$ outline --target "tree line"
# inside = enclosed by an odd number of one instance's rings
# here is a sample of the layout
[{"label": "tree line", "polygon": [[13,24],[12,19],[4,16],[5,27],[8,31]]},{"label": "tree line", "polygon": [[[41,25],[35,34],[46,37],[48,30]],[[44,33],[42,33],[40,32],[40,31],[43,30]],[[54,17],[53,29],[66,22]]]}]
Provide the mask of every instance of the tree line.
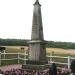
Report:
[{"label": "tree line", "polygon": [[57,42],[51,41],[47,41],[47,42],[46,46],[49,47],[53,48],[57,48],[70,49],[75,49],[75,43],[71,42]]},{"label": "tree line", "polygon": [[[27,40],[23,39],[0,39],[0,46],[28,46],[28,41],[31,41],[29,40],[25,39]],[[46,47],[57,48],[72,49],[75,49],[75,43],[71,42],[60,42],[50,41],[46,41]]]},{"label": "tree line", "polygon": [[27,41],[29,40],[19,39],[0,39],[0,46],[27,46],[28,45]]}]

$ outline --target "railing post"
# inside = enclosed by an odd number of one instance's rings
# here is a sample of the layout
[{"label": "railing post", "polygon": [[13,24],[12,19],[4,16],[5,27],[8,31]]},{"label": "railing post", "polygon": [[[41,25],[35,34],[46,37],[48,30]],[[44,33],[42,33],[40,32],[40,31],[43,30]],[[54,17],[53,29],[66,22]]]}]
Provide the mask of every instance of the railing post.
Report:
[{"label": "railing post", "polygon": [[5,58],[6,53],[5,55],[5,49],[4,52],[4,60]]},{"label": "railing post", "polygon": [[0,67],[1,65],[1,51],[0,53]]},{"label": "railing post", "polygon": [[52,62],[52,53],[50,53],[50,62]]},{"label": "railing post", "polygon": [[68,56],[68,69],[70,69],[70,56]]},{"label": "railing post", "polygon": [[25,61],[26,57],[26,51],[25,49],[24,56],[24,64],[26,64],[26,59]]},{"label": "railing post", "polygon": [[18,53],[18,65],[20,63],[20,59],[19,52]]}]

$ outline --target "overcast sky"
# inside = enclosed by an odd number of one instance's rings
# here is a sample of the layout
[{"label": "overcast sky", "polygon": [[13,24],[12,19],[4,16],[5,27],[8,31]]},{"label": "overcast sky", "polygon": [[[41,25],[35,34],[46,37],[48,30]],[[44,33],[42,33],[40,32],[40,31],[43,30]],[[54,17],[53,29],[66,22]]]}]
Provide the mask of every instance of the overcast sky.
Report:
[{"label": "overcast sky", "polygon": [[[75,42],[75,0],[40,0],[40,4],[42,5],[41,9],[42,13],[43,26],[44,34],[44,38],[45,40],[56,41],[71,42]],[[31,39],[31,31],[32,23],[33,9],[33,5],[35,1],[36,0],[0,0],[0,38],[11,38],[26,39]]]}]

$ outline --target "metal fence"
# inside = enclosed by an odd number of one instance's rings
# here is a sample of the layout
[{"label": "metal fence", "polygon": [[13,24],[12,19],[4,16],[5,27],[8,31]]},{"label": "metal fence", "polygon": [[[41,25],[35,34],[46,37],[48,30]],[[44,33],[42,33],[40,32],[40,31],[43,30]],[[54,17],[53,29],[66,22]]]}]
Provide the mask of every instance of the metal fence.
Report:
[{"label": "metal fence", "polygon": [[[23,64],[26,64],[26,60],[28,60],[28,54],[26,53],[1,53],[0,51],[0,65],[2,65],[4,59],[4,61],[9,61],[17,60],[16,65],[18,62],[18,64],[22,63],[20,62],[22,59]],[[73,57],[67,56],[69,57],[58,56],[46,55],[46,56],[48,60],[48,64],[52,63],[53,62],[57,64],[66,65],[67,65],[67,66],[69,70],[70,66],[71,61],[75,59],[75,57]],[[9,62],[9,63],[10,63],[11,62]]]}]

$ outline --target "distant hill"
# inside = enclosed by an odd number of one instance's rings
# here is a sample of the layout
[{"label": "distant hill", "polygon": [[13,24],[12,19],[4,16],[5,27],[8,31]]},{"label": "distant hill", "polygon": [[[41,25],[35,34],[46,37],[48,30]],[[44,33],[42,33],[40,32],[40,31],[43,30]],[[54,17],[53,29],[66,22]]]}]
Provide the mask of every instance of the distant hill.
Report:
[{"label": "distant hill", "polygon": [[53,48],[57,48],[70,49],[75,49],[75,43],[69,42],[57,42],[51,41],[47,41],[47,45],[45,46]]},{"label": "distant hill", "polygon": [[[24,40],[26,39],[0,39],[0,46],[28,46],[28,43],[26,42],[30,41],[28,39]],[[50,48],[49,47],[53,48],[57,48],[70,49],[75,49],[75,43],[69,42],[59,42],[51,41],[47,41],[46,46],[46,47]]]},{"label": "distant hill", "polygon": [[0,39],[0,46],[28,46],[27,41],[29,40],[19,39]]}]

